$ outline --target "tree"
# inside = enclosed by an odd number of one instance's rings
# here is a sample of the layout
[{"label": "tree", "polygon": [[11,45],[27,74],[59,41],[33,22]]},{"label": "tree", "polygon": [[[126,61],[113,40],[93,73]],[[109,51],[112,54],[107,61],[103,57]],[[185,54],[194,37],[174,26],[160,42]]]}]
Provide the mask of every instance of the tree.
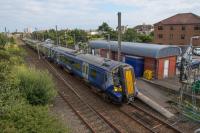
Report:
[{"label": "tree", "polygon": [[138,39],[138,34],[134,29],[130,28],[128,28],[122,36],[122,40],[125,41],[131,42],[139,40]]},{"label": "tree", "polygon": [[150,35],[140,35],[139,38],[140,42],[147,43],[149,43],[153,41],[153,37]]},{"label": "tree", "polygon": [[109,32],[113,29],[105,22],[103,22],[102,25],[101,24],[98,28],[98,31],[105,32]]}]

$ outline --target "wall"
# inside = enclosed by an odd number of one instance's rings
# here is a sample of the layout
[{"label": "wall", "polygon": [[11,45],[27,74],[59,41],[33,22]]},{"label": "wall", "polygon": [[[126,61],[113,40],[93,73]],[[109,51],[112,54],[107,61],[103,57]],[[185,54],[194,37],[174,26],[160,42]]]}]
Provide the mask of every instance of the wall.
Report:
[{"label": "wall", "polygon": [[147,70],[151,70],[153,73],[153,77],[156,78],[157,77],[156,74],[157,76],[156,69],[156,59],[147,57],[145,57],[144,60],[144,71]]},{"label": "wall", "polygon": [[[164,60],[168,59],[169,60],[169,64],[168,77],[171,78],[169,77],[174,77],[176,73],[176,56],[171,56],[173,57],[162,58],[158,59],[146,57],[144,59],[144,72],[145,70],[149,70],[153,71],[153,78],[158,79],[163,79],[164,67]],[[108,50],[104,49],[100,49],[100,56],[103,57],[107,58],[107,52],[109,52]],[[110,56],[112,60],[117,60],[117,52],[112,51]],[[124,56],[123,52],[122,54],[122,58]]]},{"label": "wall", "polygon": [[168,76],[170,78],[174,77],[176,74],[176,57],[174,56],[165,58],[157,59],[157,73],[156,71],[157,75],[157,79],[163,79],[164,69],[164,60],[169,60],[169,63]]},{"label": "wall", "polygon": [[[188,45],[190,42],[190,38],[193,36],[200,36],[200,30],[194,30],[194,27],[195,25],[165,25],[159,24],[154,26],[154,43],[162,44],[166,44],[181,45]],[[193,45],[196,46],[200,46],[200,39],[196,40],[193,40]],[[163,28],[163,30],[158,30],[158,26],[162,26]],[[185,37],[184,39],[181,39],[181,36],[182,34],[186,36]],[[161,34],[163,35],[163,38],[159,38],[158,35]],[[185,28],[185,30],[182,30],[182,26],[186,27]],[[173,30],[169,29],[171,28],[171,26],[173,27]],[[170,34],[172,36],[174,37],[170,37]]]}]

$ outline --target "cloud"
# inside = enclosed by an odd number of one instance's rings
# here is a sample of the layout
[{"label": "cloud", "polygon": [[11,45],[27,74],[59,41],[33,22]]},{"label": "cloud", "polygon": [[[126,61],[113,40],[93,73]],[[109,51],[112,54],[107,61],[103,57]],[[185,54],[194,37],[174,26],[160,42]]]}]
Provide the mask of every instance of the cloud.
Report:
[{"label": "cloud", "polygon": [[0,31],[2,31],[5,26],[12,31],[16,29],[22,29],[26,27],[30,27],[47,28],[53,27],[57,24],[61,28],[78,28],[91,29],[95,28],[99,25],[104,21],[108,22],[114,28],[117,24],[117,12],[120,11],[122,12],[122,23],[125,25],[134,26],[143,22],[152,24],[177,13],[186,12],[192,12],[200,15],[200,5],[198,0],[166,0],[168,1],[160,0],[55,0],[7,0],[3,1],[0,1]]}]

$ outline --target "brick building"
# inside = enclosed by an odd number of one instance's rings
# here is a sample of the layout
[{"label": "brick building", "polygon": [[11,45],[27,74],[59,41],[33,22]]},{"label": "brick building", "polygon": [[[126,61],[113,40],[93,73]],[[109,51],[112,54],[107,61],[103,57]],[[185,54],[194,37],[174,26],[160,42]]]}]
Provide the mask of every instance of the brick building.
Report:
[{"label": "brick building", "polygon": [[[121,55],[123,60],[126,56],[133,56],[142,57],[144,60],[143,64],[144,70],[142,71],[148,70],[152,71],[154,79],[161,79],[170,77],[174,77],[176,74],[176,62],[177,56],[181,54],[180,48],[176,46],[164,45],[152,44],[142,43],[122,42],[121,49],[122,54]],[[92,53],[98,55],[102,57],[109,58],[110,56],[110,59],[117,60],[117,56],[118,44],[116,41],[112,41],[108,42],[109,41],[96,40],[98,41],[91,41],[90,40],[89,45],[92,50]],[[141,67],[141,65],[137,66],[134,67]]]},{"label": "brick building", "polygon": [[[190,38],[193,36],[200,36],[200,16],[196,15],[192,13],[183,13],[181,14],[177,14],[173,16],[163,20],[155,24],[154,25],[154,43],[161,44],[180,45],[188,45],[190,42]],[[195,39],[197,40],[193,40],[193,45],[196,46],[200,46],[200,39]]]}]

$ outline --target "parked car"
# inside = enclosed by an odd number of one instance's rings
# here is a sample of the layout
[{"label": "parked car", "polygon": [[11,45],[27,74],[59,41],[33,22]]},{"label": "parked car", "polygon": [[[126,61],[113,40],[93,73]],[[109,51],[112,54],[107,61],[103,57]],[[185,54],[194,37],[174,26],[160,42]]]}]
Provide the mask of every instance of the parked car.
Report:
[{"label": "parked car", "polygon": [[200,56],[200,48],[194,48],[193,50],[193,54],[198,55],[196,56]]}]

